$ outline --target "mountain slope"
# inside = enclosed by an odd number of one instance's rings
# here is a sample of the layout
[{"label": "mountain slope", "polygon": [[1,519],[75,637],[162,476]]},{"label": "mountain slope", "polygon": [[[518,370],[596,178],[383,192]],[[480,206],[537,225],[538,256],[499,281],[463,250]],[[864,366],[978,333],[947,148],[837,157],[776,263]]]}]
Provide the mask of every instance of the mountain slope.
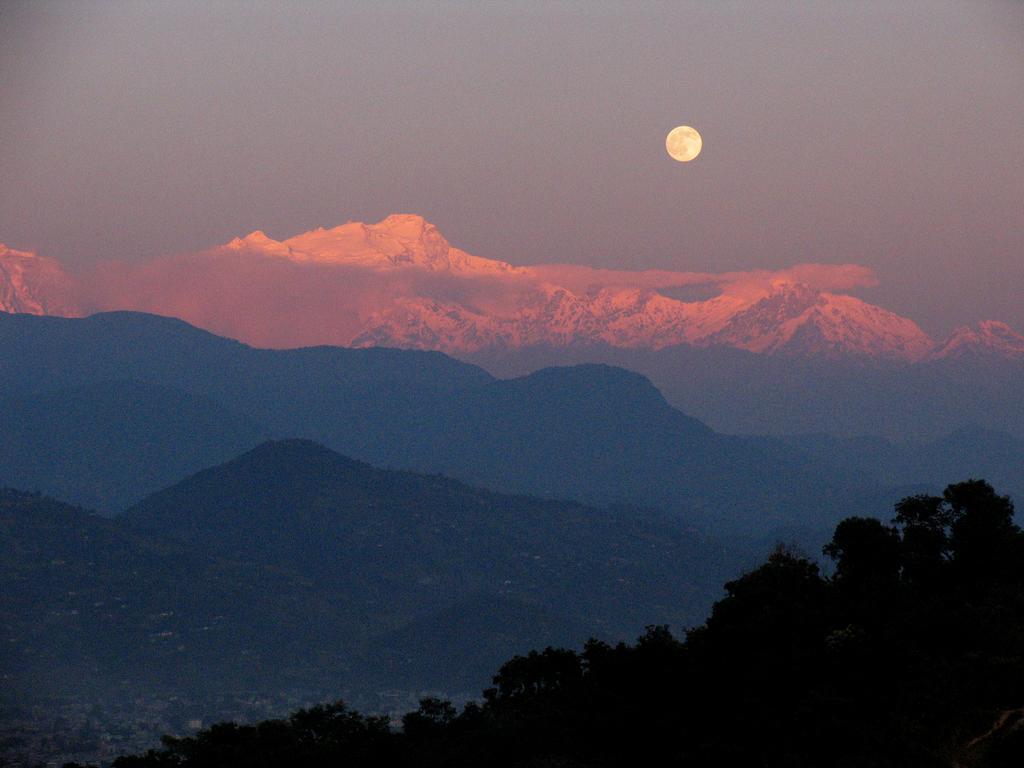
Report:
[{"label": "mountain slope", "polygon": [[366,267],[375,270],[390,270],[411,267],[440,272],[474,274],[524,274],[525,270],[503,262],[473,256],[451,246],[434,225],[417,215],[394,214],[375,224],[352,222],[329,229],[320,228],[277,242],[259,230],[243,238],[235,238],[225,248],[254,251],[273,257],[280,257],[299,262],[338,264]]},{"label": "mountain slope", "polygon": [[[959,353],[960,347],[982,344],[993,354],[1018,355],[1024,347],[1020,336],[992,321],[939,345],[911,320],[843,293],[876,282],[871,270],[855,265],[798,264],[785,269],[714,274],[663,270],[621,271],[562,264],[515,265],[466,253],[450,244],[433,224],[414,214],[395,214],[375,223],[352,222],[276,240],[260,230],[201,252],[164,258],[143,264],[103,264],[71,281],[54,261],[7,249],[0,251],[0,309],[47,314],[78,314],[68,292],[87,310],[136,310],[180,317],[215,332],[265,346],[288,347],[326,343],[353,346],[383,346],[436,350],[459,355],[542,346],[607,345],[618,348],[656,350],[677,345],[738,348],[766,355],[913,361]],[[682,298],[694,289],[700,297]]]},{"label": "mountain slope", "polygon": [[773,287],[773,291],[747,308],[738,310],[718,331],[697,340],[699,346],[729,346],[754,352],[809,357],[840,357],[851,355],[875,359],[919,360],[932,349],[934,342],[912,321],[852,297],[812,290],[806,286],[781,284]]},{"label": "mountain slope", "polygon": [[77,314],[74,302],[72,281],[55,260],[39,257],[32,253],[11,249],[0,242],[0,311],[36,314],[71,315]]},{"label": "mountain slope", "polygon": [[266,401],[265,391],[279,393],[282,400],[313,399],[339,387],[350,390],[401,383],[424,390],[448,392],[492,378],[479,368],[433,352],[402,352],[386,349],[353,350],[336,347],[317,347],[288,350],[262,350],[204,331],[178,319],[133,312],[100,313],[83,318],[40,317],[0,312],[0,347],[8,360],[17,360],[19,364],[0,367],[0,386],[20,390],[44,390],[112,380],[137,380],[191,391],[198,386],[220,397],[238,399],[248,410]]},{"label": "mountain slope", "polygon": [[357,350],[324,347],[289,350],[261,350],[205,332],[176,319],[135,313],[107,313],[79,319],[0,314],[0,353],[9,364],[0,367],[0,392],[32,394],[121,380],[172,388],[217,402],[222,408],[251,419],[270,434],[324,439],[329,432],[342,436],[334,446],[362,458],[385,463],[393,462],[388,450],[424,416],[436,412],[442,403],[493,378],[482,370],[437,353],[375,349]]},{"label": "mountain slope", "polygon": [[234,716],[273,700],[278,707],[340,695],[361,707],[386,710],[403,706],[425,687],[451,697],[480,690],[501,660],[539,645],[578,645],[591,635],[628,640],[651,620],[685,626],[698,622],[719,591],[718,583],[744,562],[665,516],[496,494],[441,477],[376,469],[304,440],[269,442],[225,464],[210,468],[144,500],[122,518],[109,520],[37,495],[0,489],[0,615],[5,633],[0,652],[0,732],[17,721],[19,708],[43,707],[54,713],[54,730],[67,743],[83,742],[77,716],[98,706],[109,712],[131,701],[132,749],[156,742],[169,700],[187,719]]},{"label": "mountain slope", "polygon": [[1024,335],[1017,333],[1005,323],[991,320],[981,322],[974,328],[963,326],[957,329],[941,344],[932,352],[932,357],[936,359],[972,356],[1019,359],[1024,357]]},{"label": "mountain slope", "polygon": [[586,508],[578,504],[497,495],[443,477],[383,470],[352,460],[307,440],[268,442],[226,464],[205,470],[139,502],[122,519],[135,530],[174,538],[195,550],[297,573],[330,590],[344,592],[395,624],[442,609],[481,593],[546,606],[548,610],[586,626],[621,633],[642,621],[634,604],[660,605],[677,620],[702,608],[685,596],[703,591],[704,575],[686,567],[697,554],[694,536],[666,517]]},{"label": "mountain slope", "polygon": [[229,458],[267,438],[269,433],[254,421],[234,413],[211,400],[166,387],[129,381],[109,381],[32,394],[0,396],[0,484],[39,490],[47,494],[113,514],[135,500],[204,467]]},{"label": "mountain slope", "polygon": [[736,434],[772,434],[827,433],[839,436],[879,435],[895,441],[932,441],[960,429],[976,427],[1005,431],[1024,438],[1024,414],[1018,393],[1024,389],[1024,357],[982,354],[951,355],[910,364],[896,360],[884,361],[758,354],[726,347],[697,348],[684,345],[651,350],[591,345],[562,348],[540,347],[517,350],[493,350],[463,357],[500,376],[519,376],[554,364],[601,363],[627,368],[648,377],[672,405],[721,432]]},{"label": "mountain slope", "polygon": [[[245,417],[269,434],[310,438],[344,453],[378,465],[450,475],[502,491],[579,499],[593,504],[626,503],[655,506],[720,529],[763,531],[799,520],[819,522],[820,498],[838,492],[827,475],[807,473],[794,455],[768,441],[720,436],[670,407],[643,376],[603,366],[553,369],[518,380],[495,380],[480,369],[434,353],[378,349],[313,348],[283,351],[257,350],[200,331],[175,320],[126,312],[79,319],[0,315],[0,355],[17,363],[0,368],[0,390],[35,397],[55,389],[95,384],[128,376],[141,383],[172,387]],[[76,499],[87,491],[65,489]]]},{"label": "mountain slope", "polygon": [[[210,693],[270,686],[309,685],[311,670],[283,660],[311,650],[306,641],[312,616],[322,627],[318,643],[332,633],[337,643],[348,644],[343,606],[330,602],[299,579],[263,568],[212,559],[164,539],[141,536],[112,521],[43,497],[5,489],[0,490],[0,610],[5,630],[5,641],[0,647],[0,667],[4,669],[3,703],[20,705],[66,695],[103,700],[145,693],[152,696],[172,690]],[[320,671],[337,674],[342,665]]]},{"label": "mountain slope", "polygon": [[[660,508],[717,532],[761,536],[779,528],[829,526],[822,499],[896,499],[890,487],[944,481],[926,462],[949,466],[938,447],[911,448],[920,461],[887,461],[894,446],[870,447],[871,461],[856,459],[864,471],[852,472],[846,451],[763,438],[722,435],[678,411],[642,376],[604,365],[551,368],[511,380],[497,380],[478,368],[435,353],[381,349],[259,350],[203,332],[176,320],[126,312],[75,319],[0,314],[0,400],[18,404],[0,415],[0,481],[42,489],[113,512],[158,487],[255,444],[265,436],[302,436],[374,465],[444,474],[499,491],[575,499],[592,504],[622,503]],[[931,442],[973,423],[1024,435],[1013,381],[1024,382],[1019,362],[953,358],[912,366],[876,367],[762,356],[733,350],[678,347],[656,353],[607,349],[610,360],[648,371],[673,400],[730,428],[745,424],[760,431],[853,434],[892,428]],[[960,443],[965,470],[1012,483],[1013,463],[982,439]],[[853,507],[835,511],[835,516],[861,511]],[[128,376],[137,383],[110,383]]]}]

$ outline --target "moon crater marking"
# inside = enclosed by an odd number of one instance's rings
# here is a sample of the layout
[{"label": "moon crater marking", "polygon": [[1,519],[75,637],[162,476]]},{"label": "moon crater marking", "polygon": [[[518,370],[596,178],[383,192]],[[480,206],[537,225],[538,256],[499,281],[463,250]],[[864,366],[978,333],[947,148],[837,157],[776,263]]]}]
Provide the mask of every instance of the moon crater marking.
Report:
[{"label": "moon crater marking", "polygon": [[666,150],[672,158],[680,162],[689,162],[698,156],[702,148],[702,138],[697,130],[686,125],[673,128],[666,137]]}]

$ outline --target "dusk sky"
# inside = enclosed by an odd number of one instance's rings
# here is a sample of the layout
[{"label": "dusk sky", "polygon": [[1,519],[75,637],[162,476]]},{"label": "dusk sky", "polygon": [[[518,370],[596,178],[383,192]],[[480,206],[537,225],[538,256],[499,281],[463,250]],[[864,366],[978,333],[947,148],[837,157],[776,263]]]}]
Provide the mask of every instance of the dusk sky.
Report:
[{"label": "dusk sky", "polygon": [[[132,260],[203,249],[260,228],[277,239],[351,220],[376,221],[395,211],[422,214],[455,245],[471,253],[518,263],[569,262],[610,268],[724,271],[812,262],[864,264],[876,270],[881,284],[856,294],[915,319],[932,334],[988,317],[1024,325],[1024,4],[989,0],[875,2],[513,3],[197,3],[175,2],[3,2],[0,12],[0,242],[81,266],[101,258]],[[664,135],[678,124],[694,125],[704,137],[703,152],[694,162],[677,164],[665,154]]]}]

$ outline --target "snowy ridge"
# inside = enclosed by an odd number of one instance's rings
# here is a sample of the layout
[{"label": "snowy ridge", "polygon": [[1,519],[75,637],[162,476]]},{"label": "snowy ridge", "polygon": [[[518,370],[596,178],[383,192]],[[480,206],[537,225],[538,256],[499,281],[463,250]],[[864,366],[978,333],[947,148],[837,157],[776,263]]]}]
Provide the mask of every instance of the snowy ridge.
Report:
[{"label": "snowy ridge", "polygon": [[13,250],[0,242],[0,311],[41,315],[77,315],[71,297],[72,287],[70,280],[57,261],[37,256],[30,252]]},{"label": "snowy ridge", "polygon": [[591,296],[579,296],[561,288],[531,295],[512,316],[502,317],[480,314],[460,305],[416,298],[395,301],[391,307],[368,318],[367,329],[352,341],[355,346],[383,345],[435,349],[456,353],[496,346],[521,347],[542,344],[560,346],[576,343],[601,343],[621,347],[659,348],[681,344],[700,346],[729,346],[766,354],[833,356],[851,355],[916,360],[931,352],[934,342],[912,321],[849,296],[835,296],[797,284],[778,288],[757,300],[742,304],[731,314],[716,312],[724,301],[682,303],[651,290],[603,290]]},{"label": "snowy ridge", "polygon": [[473,256],[451,246],[435,227],[420,216],[408,214],[394,214],[375,224],[352,222],[330,229],[319,228],[279,242],[272,239],[259,230],[243,238],[236,238],[223,247],[232,250],[243,250],[304,262],[358,266],[376,270],[385,270],[408,267],[459,274],[484,274],[507,275],[522,273],[522,269],[503,262]]},{"label": "snowy ridge", "polygon": [[[434,225],[417,215],[395,214],[373,224],[353,222],[276,241],[261,230],[201,253],[155,261],[150,266],[107,265],[104,280],[93,281],[88,310],[133,309],[173,315],[228,336],[259,345],[339,344],[437,350],[458,355],[487,349],[598,344],[617,347],[657,349],[677,345],[734,347],[765,355],[867,358],[914,362],[974,354],[1024,359],[1024,337],[999,321],[984,321],[975,328],[960,328],[947,340],[937,344],[914,321],[841,292],[874,280],[870,270],[854,265],[803,264],[782,270],[718,274],[659,271],[624,272],[560,264],[521,266],[472,255],[452,246]],[[72,282],[56,261],[0,246],[0,311],[42,314],[77,314]],[[673,297],[673,288],[700,286],[706,299],[689,301]],[[106,284],[120,288],[102,296]]]},{"label": "snowy ridge", "polygon": [[1024,335],[1016,332],[1005,323],[993,320],[981,321],[975,328],[963,326],[955,330],[950,337],[934,349],[932,356],[938,358],[962,357],[969,355],[980,355],[1016,358],[1024,358]]}]

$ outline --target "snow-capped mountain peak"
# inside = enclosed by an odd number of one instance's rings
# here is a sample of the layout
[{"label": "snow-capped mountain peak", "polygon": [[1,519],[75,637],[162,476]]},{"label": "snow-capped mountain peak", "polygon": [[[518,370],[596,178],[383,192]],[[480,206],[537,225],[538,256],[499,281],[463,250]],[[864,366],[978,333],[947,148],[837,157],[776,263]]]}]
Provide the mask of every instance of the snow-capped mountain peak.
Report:
[{"label": "snow-capped mountain peak", "polygon": [[399,268],[416,268],[437,272],[485,275],[511,275],[524,271],[505,262],[473,256],[451,246],[435,226],[420,216],[411,214],[393,214],[374,224],[351,222],[328,229],[320,228],[280,241],[275,241],[260,231],[233,240],[224,247],[233,250],[248,250],[262,254],[304,262],[353,266],[377,270],[391,270]]},{"label": "snow-capped mountain peak", "polygon": [[0,243],[0,311],[13,313],[70,315],[77,314],[72,300],[70,280],[56,260],[38,256],[31,252],[15,250]]},{"label": "snow-capped mountain peak", "polygon": [[236,237],[224,246],[224,249],[234,251],[247,251],[260,253],[271,256],[301,260],[301,258],[292,253],[292,249],[283,243],[274,240],[259,229],[243,237]]},{"label": "snow-capped mountain peak", "polygon": [[978,323],[976,327],[962,326],[956,329],[946,340],[936,347],[932,356],[938,358],[952,358],[970,355],[993,355],[1003,357],[1024,357],[1024,335],[1016,332],[1004,322],[993,320],[986,320]]},{"label": "snow-capped mountain peak", "polygon": [[[914,361],[977,352],[1005,356],[1024,356],[1024,338],[1003,323],[987,321],[974,328],[962,328],[938,346],[914,321],[841,292],[873,281],[871,271],[856,265],[803,264],[781,269],[717,274],[665,271],[621,271],[566,264],[523,266],[475,256],[452,246],[436,227],[419,215],[395,214],[374,223],[350,222],[277,240],[260,230],[185,259],[172,258],[145,265],[102,265],[103,272],[83,282],[89,310],[132,309],[174,315],[249,343],[282,346],[317,344],[411,347],[464,355],[491,348],[586,345],[656,349],[677,345],[738,348],[759,354]],[[70,279],[53,260],[0,246],[0,310],[45,314],[74,314]],[[692,288],[701,299],[681,299],[679,290]]]},{"label": "snow-capped mountain peak", "polygon": [[756,352],[835,357],[848,355],[916,360],[927,354],[934,343],[913,321],[851,296],[818,291],[803,284],[778,284],[771,293],[732,315],[718,332],[700,340],[702,345],[724,344]]}]

